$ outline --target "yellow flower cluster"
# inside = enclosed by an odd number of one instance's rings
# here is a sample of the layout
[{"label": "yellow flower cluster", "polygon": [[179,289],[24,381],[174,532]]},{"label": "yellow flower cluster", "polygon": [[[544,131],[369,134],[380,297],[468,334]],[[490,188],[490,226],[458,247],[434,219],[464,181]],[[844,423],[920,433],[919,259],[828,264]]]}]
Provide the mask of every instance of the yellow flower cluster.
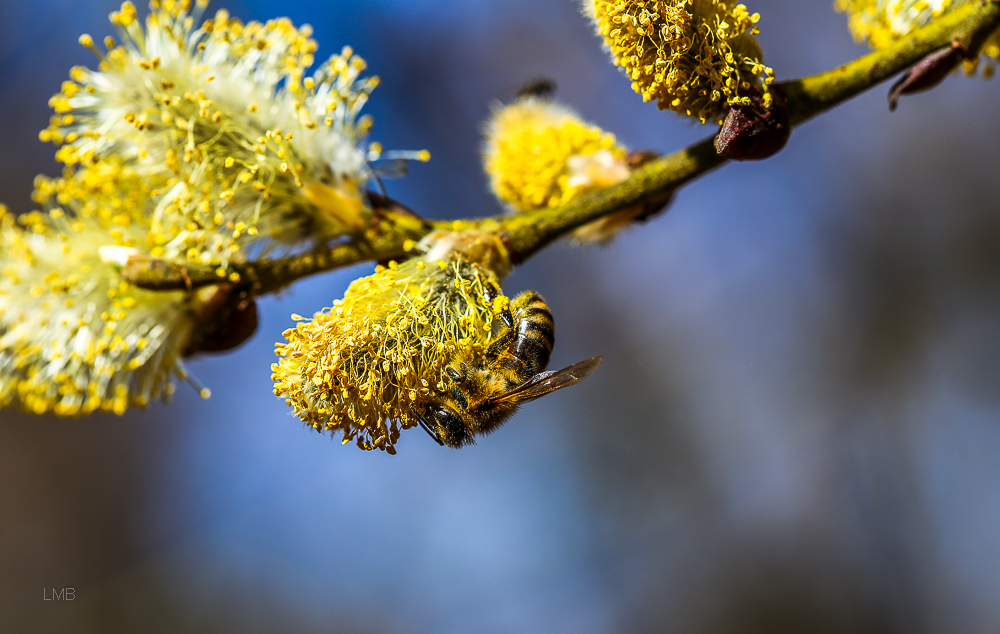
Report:
[{"label": "yellow flower cluster", "polygon": [[657,101],[659,109],[669,109],[705,121],[721,122],[731,105],[749,105],[751,91],[762,93],[765,106],[772,100],[768,88],[773,79],[773,71],[762,63],[762,53],[755,39],[759,14],[750,14],[745,5],[714,0],[587,0],[585,5],[616,64],[622,67],[632,81],[632,88],[647,101]]},{"label": "yellow flower cluster", "polygon": [[[38,177],[34,196],[41,209],[16,218],[0,207],[0,406],[18,404],[31,412],[77,415],[99,410],[120,412],[172,393],[174,377],[191,381],[181,359],[191,354],[230,348],[245,339],[257,325],[253,298],[232,283],[193,291],[148,291],[130,285],[120,270],[133,255],[179,262],[216,265],[219,275],[238,281],[228,264],[256,259],[280,245],[293,250],[364,230],[370,213],[363,191],[382,148],[365,141],[372,121],[358,114],[378,80],[360,78],[366,64],[347,48],[307,76],[316,48],[308,27],[297,28],[287,19],[242,24],[223,10],[199,24],[206,0],[153,0],[144,24],[130,1],[110,15],[121,42],[107,37],[101,50],[87,34],[79,40],[100,59],[97,70],[76,67],[50,104],[56,113],[39,138],[58,145],[57,157],[65,166],[62,178]],[[427,159],[422,153],[397,153],[396,157]]]},{"label": "yellow flower cluster", "polygon": [[499,290],[501,273],[488,265],[507,256],[496,238],[474,237],[469,248],[430,248],[424,256],[378,268],[373,275],[353,281],[343,299],[284,333],[287,343],[275,344],[279,361],[272,365],[275,395],[284,397],[297,415],[318,431],[342,432],[344,444],[353,440],[364,450],[378,449],[393,453],[401,429],[415,426],[424,404],[446,390],[444,368],[457,353],[482,354],[494,338],[493,320],[509,306],[509,299]]},{"label": "yellow flower cluster", "polygon": [[[627,150],[617,142],[614,135],[584,121],[570,108],[544,98],[529,96],[495,109],[486,127],[484,166],[494,194],[518,212],[563,205],[581,194],[613,185],[627,178],[631,171],[626,160]],[[607,242],[636,216],[635,209],[627,209],[587,225],[574,232],[574,237],[581,242]]]},{"label": "yellow flower cluster", "polygon": [[[858,42],[866,41],[874,48],[883,48],[905,35],[953,9],[966,4],[972,0],[835,0],[835,8],[848,15],[850,30]],[[980,52],[990,63],[984,65],[984,73],[988,76],[993,75],[995,60],[1000,59],[1000,30],[989,37]],[[968,73],[972,74],[976,71],[978,60],[966,61],[965,68]]]},{"label": "yellow flower cluster", "polygon": [[223,266],[258,256],[276,244],[293,245],[358,233],[365,227],[369,213],[362,191],[373,174],[369,163],[381,155],[380,145],[365,142],[372,120],[358,114],[379,80],[359,77],[366,64],[348,48],[319,66],[313,76],[306,76],[317,47],[309,27],[296,28],[287,18],[243,24],[222,10],[195,27],[207,1],[153,0],[144,26],[130,1],[110,16],[122,43],[106,37],[103,52],[89,35],[80,39],[101,60],[97,70],[77,67],[50,103],[56,114],[40,137],[61,146],[56,157],[68,166],[87,167],[113,157],[127,167],[163,184],[145,205],[164,257]]},{"label": "yellow flower cluster", "polygon": [[500,200],[521,211],[560,206],[568,202],[583,191],[601,188],[622,180],[629,174],[624,162],[626,150],[617,143],[614,135],[581,120],[577,114],[568,108],[543,98],[525,97],[511,104],[495,109],[486,129],[484,164],[493,191]]},{"label": "yellow flower cluster", "polygon": [[122,413],[130,405],[145,406],[150,400],[173,393],[172,377],[188,378],[180,357],[197,325],[199,312],[205,301],[202,294],[179,292],[150,292],[131,286],[119,275],[119,267],[128,253],[148,252],[149,220],[139,211],[152,186],[145,178],[107,163],[75,174],[69,178],[38,181],[35,198],[49,209],[46,213],[37,211],[15,218],[4,209],[0,215],[0,406],[19,404],[28,411],[69,416],[100,410]]}]

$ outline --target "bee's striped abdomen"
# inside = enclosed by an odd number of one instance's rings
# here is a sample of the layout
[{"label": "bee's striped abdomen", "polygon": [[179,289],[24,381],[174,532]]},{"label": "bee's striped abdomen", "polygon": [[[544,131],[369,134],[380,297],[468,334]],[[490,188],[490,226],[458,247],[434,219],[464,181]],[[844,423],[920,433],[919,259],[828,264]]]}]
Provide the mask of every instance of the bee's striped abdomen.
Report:
[{"label": "bee's striped abdomen", "polygon": [[548,363],[554,343],[554,321],[551,313],[542,297],[534,291],[528,291],[519,296],[511,306],[516,326],[516,336],[511,349],[512,355],[523,363],[524,381],[544,370]]}]

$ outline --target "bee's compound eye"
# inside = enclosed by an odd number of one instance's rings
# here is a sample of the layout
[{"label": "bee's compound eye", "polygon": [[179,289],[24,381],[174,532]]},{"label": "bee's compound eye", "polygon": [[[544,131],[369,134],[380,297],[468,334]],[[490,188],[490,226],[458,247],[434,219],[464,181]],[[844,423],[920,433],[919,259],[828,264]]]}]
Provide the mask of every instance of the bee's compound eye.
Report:
[{"label": "bee's compound eye", "polygon": [[454,412],[446,408],[439,408],[433,412],[433,416],[439,426],[440,435],[445,444],[455,447],[460,447],[466,444],[473,442],[473,438],[467,427],[461,418]]},{"label": "bee's compound eye", "polygon": [[463,373],[452,367],[447,367],[445,371],[451,379],[457,382],[464,381],[465,377]]}]

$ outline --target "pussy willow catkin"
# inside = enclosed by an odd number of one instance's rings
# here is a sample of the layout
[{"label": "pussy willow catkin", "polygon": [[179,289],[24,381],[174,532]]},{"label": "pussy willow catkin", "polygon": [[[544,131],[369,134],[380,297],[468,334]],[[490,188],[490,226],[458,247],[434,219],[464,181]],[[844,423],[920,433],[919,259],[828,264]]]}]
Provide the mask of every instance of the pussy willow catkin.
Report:
[{"label": "pussy willow catkin", "polygon": [[[60,146],[56,157],[68,166],[89,165],[110,157],[163,183],[150,203],[151,231],[158,235],[161,256],[201,264],[228,264],[259,256],[275,246],[321,242],[365,228],[370,212],[361,191],[374,174],[370,163],[383,155],[379,144],[366,142],[372,119],[359,114],[379,80],[361,77],[367,64],[348,47],[319,65],[312,75],[305,74],[314,61],[317,48],[309,27],[296,27],[286,18],[244,24],[223,10],[200,22],[206,2],[154,0],[143,24],[130,1],[110,16],[121,43],[108,36],[103,51],[89,34],[80,39],[99,59],[97,70],[77,67],[51,102],[56,114],[40,138]],[[427,159],[426,153],[395,153],[397,157]]]},{"label": "pussy willow catkin", "polygon": [[593,20],[615,64],[621,67],[632,81],[632,88],[647,101],[656,101],[659,108],[672,110],[702,121],[721,122],[731,105],[749,105],[752,94],[759,93],[766,107],[771,101],[769,86],[773,79],[773,71],[763,64],[763,55],[755,38],[759,14],[751,14],[745,5],[717,0],[584,0],[584,9]]},{"label": "pussy willow catkin", "polygon": [[[487,125],[483,157],[484,167],[495,195],[515,211],[526,211],[563,205],[582,194],[601,189],[625,180],[631,172],[627,160],[627,151],[612,134],[582,120],[572,109],[546,98],[526,97],[509,104],[495,108]],[[629,224],[641,209],[629,208],[583,226],[572,234],[580,242],[606,242]]]}]

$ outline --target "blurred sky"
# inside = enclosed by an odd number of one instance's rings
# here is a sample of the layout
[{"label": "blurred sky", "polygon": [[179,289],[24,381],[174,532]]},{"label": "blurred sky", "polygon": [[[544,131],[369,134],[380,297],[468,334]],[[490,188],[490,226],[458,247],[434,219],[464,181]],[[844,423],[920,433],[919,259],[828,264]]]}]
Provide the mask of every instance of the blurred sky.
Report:
[{"label": "blurred sky", "polygon": [[[552,368],[602,353],[605,363],[585,384],[530,404],[500,432],[461,452],[439,448],[419,430],[404,433],[397,456],[362,452],[306,430],[271,393],[273,346],[295,312],[307,314],[330,304],[367,265],[316,277],[261,302],[261,329],[244,348],[190,364],[214,395],[206,402],[182,388],[172,404],[139,412],[66,421],[3,411],[0,426],[0,620],[13,632],[349,632],[353,633],[868,632],[997,632],[1000,627],[1000,184],[995,174],[1000,132],[996,82],[953,76],[934,92],[908,98],[890,115],[883,86],[798,129],[786,150],[767,162],[727,166],[683,189],[667,215],[627,233],[606,249],[577,250],[559,244],[530,261],[507,281],[510,295],[532,287],[547,297],[559,327]],[[351,43],[383,80],[370,102],[375,138],[391,149],[430,149],[433,160],[388,185],[389,194],[429,217],[466,217],[498,212],[479,165],[482,123],[496,99],[510,99],[521,82],[543,75],[557,80],[560,97],[633,148],[671,152],[712,132],[642,102],[610,63],[572,0],[234,1],[212,3],[245,20],[285,16],[314,25],[321,58]],[[109,34],[107,15],[118,3],[101,0],[0,1],[0,199],[16,210],[29,210],[33,175],[57,173],[53,148],[36,140],[50,115],[46,103],[74,64],[94,64],[76,36]],[[863,54],[827,1],[758,0],[762,48],[780,80],[819,72]],[[43,602],[43,588],[75,587],[73,602]]]}]

